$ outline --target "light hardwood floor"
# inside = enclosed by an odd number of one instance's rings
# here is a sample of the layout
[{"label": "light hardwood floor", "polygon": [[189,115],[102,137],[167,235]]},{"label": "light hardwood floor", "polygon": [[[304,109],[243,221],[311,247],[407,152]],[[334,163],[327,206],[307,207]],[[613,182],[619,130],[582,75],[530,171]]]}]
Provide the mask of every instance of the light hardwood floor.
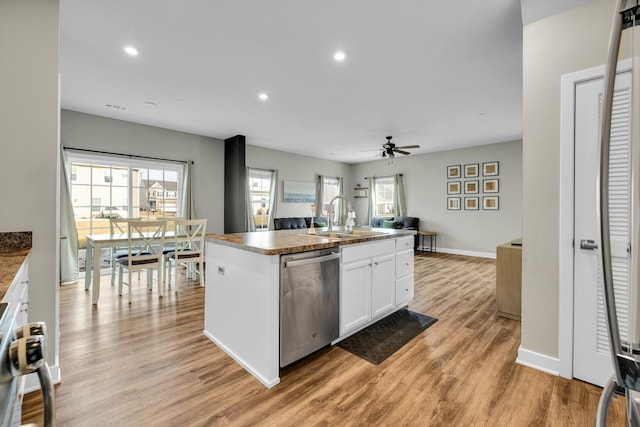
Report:
[{"label": "light hardwood floor", "polygon": [[[131,306],[109,284],[109,276],[102,277],[102,291],[98,308],[92,308],[90,294],[79,285],[63,286],[60,293],[60,363],[63,381],[56,388],[58,426],[245,426],[249,425],[282,426],[331,425],[408,426],[593,426],[600,389],[582,382],[555,377],[514,363],[520,341],[520,322],[496,317],[494,260],[442,254],[416,254],[416,295],[409,308],[440,320],[377,367],[337,347],[324,349],[283,371],[280,385],[268,390],[202,335],[204,290],[181,277],[178,295],[170,292],[161,300],[141,285],[135,289]],[[41,422],[41,401],[37,392],[25,396],[23,422]],[[610,426],[625,426],[623,398],[615,398],[610,413]]]}]

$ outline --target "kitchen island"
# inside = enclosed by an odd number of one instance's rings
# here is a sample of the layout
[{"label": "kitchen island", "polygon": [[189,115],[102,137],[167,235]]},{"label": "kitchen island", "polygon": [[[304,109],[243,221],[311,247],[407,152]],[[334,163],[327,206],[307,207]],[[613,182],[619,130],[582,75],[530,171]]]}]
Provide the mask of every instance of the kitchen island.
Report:
[{"label": "kitchen island", "polygon": [[404,306],[413,298],[413,235],[416,231],[387,229],[364,230],[354,230],[352,234],[326,232],[318,229],[318,235],[309,235],[306,230],[290,230],[214,235],[207,235],[206,243],[205,335],[215,343],[267,387],[272,387],[280,383],[280,256],[329,248],[340,253],[340,331],[335,343]]}]

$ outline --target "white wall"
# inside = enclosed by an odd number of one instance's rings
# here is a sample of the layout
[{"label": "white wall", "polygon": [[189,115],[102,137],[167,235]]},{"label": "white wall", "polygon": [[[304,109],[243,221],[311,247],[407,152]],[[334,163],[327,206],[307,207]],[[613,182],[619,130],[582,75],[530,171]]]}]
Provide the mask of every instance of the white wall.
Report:
[{"label": "white wall", "polygon": [[595,0],[586,4],[525,26],[523,34],[523,82],[524,86],[523,125],[523,213],[522,333],[521,346],[524,350],[553,358],[558,356],[559,240],[560,137],[561,75],[604,64],[613,16],[614,0]]},{"label": "white wall", "polygon": [[315,182],[318,174],[333,177],[343,177],[346,193],[352,186],[350,179],[351,166],[344,163],[283,152],[250,145],[251,141],[247,140],[246,163],[248,167],[278,170],[278,197],[276,211],[276,217],[307,217],[311,216],[310,204],[298,203],[283,203],[283,181]]},{"label": "white wall", "polygon": [[[420,229],[438,232],[437,247],[456,253],[464,253],[488,256],[495,254],[495,246],[522,236],[522,141],[515,141],[475,147],[395,158],[391,165],[387,159],[353,165],[352,170],[352,182],[368,188],[369,184],[365,178],[373,175],[379,177],[402,173],[404,182],[408,215],[420,217]],[[447,166],[479,163],[499,161],[499,194],[499,211],[485,211],[447,210],[447,181],[454,181],[447,179]],[[357,224],[365,223],[367,216],[367,199],[357,199]],[[479,180],[482,186],[483,176],[477,178],[462,178],[458,181]],[[481,202],[483,193],[470,196],[480,196]],[[460,194],[462,201],[466,194]]]},{"label": "white wall", "polygon": [[0,97],[0,144],[2,148],[2,167],[0,171],[0,192],[2,196],[0,207],[0,231],[33,231],[33,246],[30,266],[29,321],[45,321],[49,329],[47,360],[57,377],[58,331],[58,285],[59,229],[57,211],[59,142],[58,137],[59,100],[58,93],[58,14],[59,2],[55,0],[2,0],[0,4],[0,45],[2,93]]},{"label": "white wall", "polygon": [[221,218],[224,218],[224,188],[222,184],[224,177],[224,142],[216,139],[112,119],[62,109],[61,122],[61,141],[63,146],[69,147],[161,158],[173,160],[194,160],[192,185],[195,196],[195,216],[208,219],[207,232],[223,233],[224,229]]}]

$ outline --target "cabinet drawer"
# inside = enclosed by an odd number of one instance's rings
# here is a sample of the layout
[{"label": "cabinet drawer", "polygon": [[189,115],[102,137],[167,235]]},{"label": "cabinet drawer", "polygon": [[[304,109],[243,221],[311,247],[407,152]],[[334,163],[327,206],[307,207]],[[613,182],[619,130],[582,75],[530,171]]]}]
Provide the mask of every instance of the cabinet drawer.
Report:
[{"label": "cabinet drawer", "polygon": [[396,306],[404,305],[408,303],[414,296],[414,275],[412,274],[396,281]]},{"label": "cabinet drawer", "polygon": [[396,251],[401,251],[410,249],[413,250],[414,246],[414,236],[406,236],[396,239]]},{"label": "cabinet drawer", "polygon": [[342,248],[342,264],[350,262],[374,257],[387,254],[393,254],[395,247],[395,243],[394,239],[385,240],[376,242],[350,245]]},{"label": "cabinet drawer", "polygon": [[396,254],[396,278],[400,278],[409,274],[413,274],[414,270],[414,254],[412,250],[400,252]]}]

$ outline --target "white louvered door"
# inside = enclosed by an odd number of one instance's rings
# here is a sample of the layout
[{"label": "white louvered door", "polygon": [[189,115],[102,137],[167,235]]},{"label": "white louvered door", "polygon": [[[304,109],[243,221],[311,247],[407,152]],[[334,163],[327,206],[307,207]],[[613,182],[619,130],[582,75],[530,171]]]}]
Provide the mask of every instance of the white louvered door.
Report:
[{"label": "white louvered door", "polygon": [[[612,376],[613,369],[610,353],[599,261],[599,249],[581,249],[581,240],[597,240],[596,215],[596,181],[598,154],[599,117],[602,92],[602,78],[581,83],[576,86],[575,113],[575,159],[574,302],[574,377],[601,386]],[[629,73],[618,76],[615,89],[611,137],[609,202],[610,206],[610,229],[613,277],[621,337],[626,340],[628,328],[628,311],[629,255],[627,249],[629,242],[630,218],[630,92],[631,78]]]}]

